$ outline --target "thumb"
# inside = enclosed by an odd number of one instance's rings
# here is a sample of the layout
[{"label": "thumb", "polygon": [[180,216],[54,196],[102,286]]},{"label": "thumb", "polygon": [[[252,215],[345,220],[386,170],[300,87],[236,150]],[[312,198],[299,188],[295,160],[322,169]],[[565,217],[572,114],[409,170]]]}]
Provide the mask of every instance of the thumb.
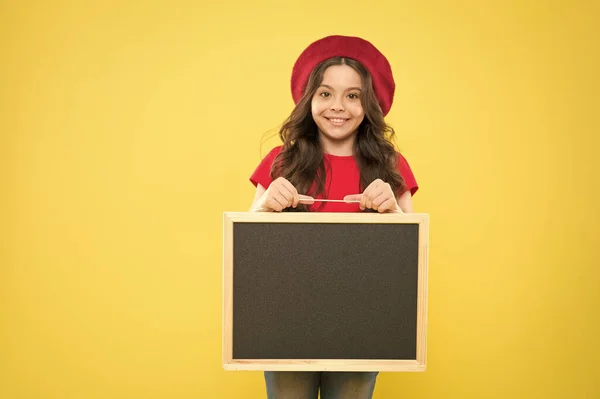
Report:
[{"label": "thumb", "polygon": [[314,199],[313,197],[301,194],[299,194],[299,202],[303,204],[309,204],[309,205],[314,203]]},{"label": "thumb", "polygon": [[346,201],[360,201],[362,197],[362,194],[350,194],[352,195],[347,195],[343,198],[345,202]]}]

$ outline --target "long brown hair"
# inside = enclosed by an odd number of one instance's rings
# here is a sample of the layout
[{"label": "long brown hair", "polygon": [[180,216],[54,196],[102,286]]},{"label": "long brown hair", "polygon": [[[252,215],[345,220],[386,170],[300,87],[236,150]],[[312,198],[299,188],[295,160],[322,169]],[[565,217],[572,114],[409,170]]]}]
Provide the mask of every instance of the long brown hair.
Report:
[{"label": "long brown hair", "polygon": [[[360,186],[356,188],[361,192],[370,184],[378,178],[390,184],[396,194],[405,190],[405,183],[397,168],[397,154],[391,141],[395,135],[394,129],[386,123],[373,88],[371,75],[361,63],[352,59],[337,56],[321,63],[312,71],[303,95],[279,131],[279,136],[283,143],[282,150],[275,159],[271,171],[272,179],[283,176],[293,184],[299,193],[315,197],[324,194],[326,173],[322,146],[319,137],[318,128],[312,117],[311,108],[312,98],[321,84],[325,70],[332,65],[348,65],[357,71],[362,78],[363,90],[361,102],[366,116],[358,128],[355,140],[354,154],[360,173]],[[299,204],[297,211],[307,211],[307,207]],[[288,207],[287,211],[295,210]]]}]

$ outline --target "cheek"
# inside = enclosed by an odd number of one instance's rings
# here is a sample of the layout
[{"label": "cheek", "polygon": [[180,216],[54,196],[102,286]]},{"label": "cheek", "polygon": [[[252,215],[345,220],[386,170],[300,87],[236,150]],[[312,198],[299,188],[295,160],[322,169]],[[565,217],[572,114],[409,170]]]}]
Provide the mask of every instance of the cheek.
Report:
[{"label": "cheek", "polygon": [[311,103],[311,111],[313,115],[313,116],[318,115],[320,115],[326,107],[323,104],[323,102],[316,99],[313,99]]},{"label": "cheek", "polygon": [[349,110],[351,111],[352,115],[358,118],[360,118],[364,117],[364,110],[361,103],[354,103]]}]

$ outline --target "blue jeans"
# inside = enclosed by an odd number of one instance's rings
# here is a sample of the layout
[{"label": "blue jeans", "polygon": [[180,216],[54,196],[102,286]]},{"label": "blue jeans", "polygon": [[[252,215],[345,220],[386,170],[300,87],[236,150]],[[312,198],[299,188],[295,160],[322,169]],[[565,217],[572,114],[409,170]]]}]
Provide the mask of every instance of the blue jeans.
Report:
[{"label": "blue jeans", "polygon": [[378,372],[282,372],[264,371],[268,399],[317,399],[320,387],[321,399],[371,399],[372,397]]}]

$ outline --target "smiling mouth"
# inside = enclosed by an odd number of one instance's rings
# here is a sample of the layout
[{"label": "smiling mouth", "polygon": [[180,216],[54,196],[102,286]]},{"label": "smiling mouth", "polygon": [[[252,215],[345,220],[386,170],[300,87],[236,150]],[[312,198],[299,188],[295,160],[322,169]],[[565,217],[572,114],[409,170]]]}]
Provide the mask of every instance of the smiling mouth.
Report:
[{"label": "smiling mouth", "polygon": [[342,118],[329,118],[325,117],[328,121],[335,125],[343,125],[346,121],[347,123],[348,119]]}]

